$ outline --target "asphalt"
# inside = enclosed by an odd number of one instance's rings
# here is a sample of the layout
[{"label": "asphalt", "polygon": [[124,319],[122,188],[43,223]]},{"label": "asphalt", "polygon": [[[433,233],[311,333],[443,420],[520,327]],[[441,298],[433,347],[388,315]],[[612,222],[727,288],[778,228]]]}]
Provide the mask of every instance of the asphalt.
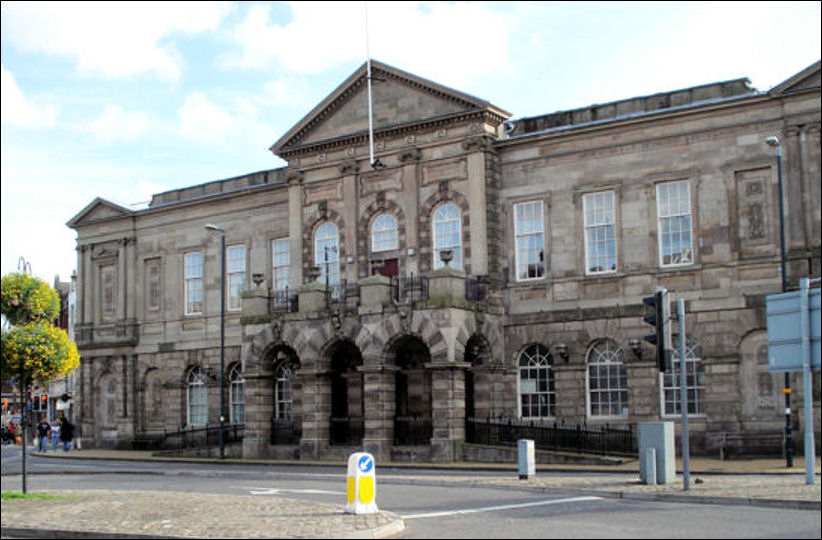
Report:
[{"label": "asphalt", "polygon": [[[2,500],[2,538],[286,538],[385,538],[401,533],[405,527],[402,517],[386,510],[371,515],[353,515],[344,513],[344,502],[334,505],[277,497],[254,497],[165,492],[105,490],[48,492],[59,496],[48,500]],[[696,457],[690,459],[690,487],[685,491],[679,462],[675,482],[663,485],[645,485],[640,482],[638,460],[626,460],[610,465],[538,465],[535,477],[519,480],[516,464],[435,463],[377,463],[377,481],[391,481],[393,470],[406,468],[401,481],[433,485],[463,484],[538,492],[548,492],[555,489],[605,497],[655,501],[779,507],[820,512],[822,492],[820,486],[820,458],[816,459],[813,485],[807,485],[803,457],[797,456],[792,467],[788,469],[784,459],[746,459],[724,460]],[[66,452],[33,453],[35,460],[40,457],[200,463],[339,466],[345,472],[345,463],[164,457],[153,456],[150,452],[85,449]],[[440,475],[413,475],[415,469],[440,469]],[[470,470],[497,471],[495,475],[465,475]],[[6,470],[3,485],[15,475]]]}]

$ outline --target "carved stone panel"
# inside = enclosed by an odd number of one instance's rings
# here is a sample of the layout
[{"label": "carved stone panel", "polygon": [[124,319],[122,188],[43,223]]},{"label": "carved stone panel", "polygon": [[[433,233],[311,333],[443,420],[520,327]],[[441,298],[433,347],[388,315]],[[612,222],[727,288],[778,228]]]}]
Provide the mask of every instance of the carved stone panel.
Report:
[{"label": "carved stone panel", "polygon": [[459,159],[449,160],[427,163],[423,165],[423,177],[422,182],[424,185],[434,182],[439,182],[451,180],[462,180],[467,179],[467,165],[465,159],[461,158]]},{"label": "carved stone panel", "polygon": [[359,188],[361,196],[366,196],[376,192],[393,191],[402,191],[403,187],[402,174],[402,170],[398,169],[393,171],[383,171],[361,174],[359,177]]},{"label": "carved stone panel", "polygon": [[737,200],[737,230],[740,253],[743,258],[767,255],[772,251],[773,235],[771,231],[773,225],[772,218],[775,201],[773,200],[770,169],[764,168],[736,172],[735,177]]}]

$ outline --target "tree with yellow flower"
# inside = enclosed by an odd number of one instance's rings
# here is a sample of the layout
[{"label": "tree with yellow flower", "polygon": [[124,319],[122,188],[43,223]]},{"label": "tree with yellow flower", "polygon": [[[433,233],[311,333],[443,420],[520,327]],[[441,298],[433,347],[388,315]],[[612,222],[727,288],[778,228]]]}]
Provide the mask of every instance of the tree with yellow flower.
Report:
[{"label": "tree with yellow flower", "polygon": [[[58,293],[45,282],[24,272],[17,272],[2,277],[0,281],[0,308],[10,328],[2,330],[2,352],[0,366],[0,377],[4,381],[14,380],[19,386],[21,394],[21,403],[25,403],[24,390],[35,381],[44,385],[51,380],[65,376],[79,367],[79,355],[76,345],[69,339],[65,330],[55,327],[52,323],[60,313],[60,301]],[[26,492],[25,458],[26,430],[26,415],[22,414],[20,419],[23,430],[23,492]]]}]

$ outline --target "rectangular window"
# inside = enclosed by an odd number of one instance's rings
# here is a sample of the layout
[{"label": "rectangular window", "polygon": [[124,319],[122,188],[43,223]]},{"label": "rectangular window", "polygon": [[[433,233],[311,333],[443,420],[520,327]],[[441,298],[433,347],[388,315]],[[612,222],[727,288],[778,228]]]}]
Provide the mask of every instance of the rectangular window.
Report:
[{"label": "rectangular window", "polygon": [[203,277],[202,254],[198,252],[186,254],[184,258],[185,290],[185,315],[201,314],[203,310]]},{"label": "rectangular window", "polygon": [[545,273],[543,207],[542,201],[514,204],[515,253],[516,275],[517,281],[541,278]]},{"label": "rectangular window", "polygon": [[227,247],[226,255],[228,294],[228,310],[237,310],[241,309],[241,296],[246,287],[246,248],[243,244]]},{"label": "rectangular window", "polygon": [[272,241],[272,270],[273,268],[272,282],[274,290],[281,291],[285,290],[291,286],[290,281],[290,247],[288,238],[281,238]]},{"label": "rectangular window", "polygon": [[585,195],[583,199],[584,226],[585,232],[585,262],[587,274],[594,274],[616,272],[615,206],[614,191],[603,192]]},{"label": "rectangular window", "polygon": [[659,262],[662,267],[692,264],[693,260],[690,190],[688,182],[684,181],[666,183],[657,185],[658,234],[659,242]]}]

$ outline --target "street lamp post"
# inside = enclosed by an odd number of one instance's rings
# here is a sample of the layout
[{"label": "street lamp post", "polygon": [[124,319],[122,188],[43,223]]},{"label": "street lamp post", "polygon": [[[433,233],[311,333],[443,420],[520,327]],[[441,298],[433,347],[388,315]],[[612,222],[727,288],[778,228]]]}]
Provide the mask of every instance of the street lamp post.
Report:
[{"label": "street lamp post", "polygon": [[220,362],[219,385],[220,389],[219,412],[219,455],[220,459],[224,459],[225,455],[224,448],[224,423],[225,419],[224,410],[224,373],[225,369],[224,365],[225,357],[225,298],[226,294],[225,287],[226,256],[225,239],[225,231],[213,224],[206,224],[204,227],[208,230],[220,232],[221,236],[221,259],[220,300]]},{"label": "street lamp post", "polygon": [[[779,216],[780,244],[780,258],[781,288],[783,293],[787,292],[786,255],[784,203],[782,164],[782,152],[779,138],[775,136],[771,136],[766,139],[766,143],[770,146],[776,148],[778,182]],[[790,396],[791,392],[790,373],[785,371],[784,378],[785,412],[785,451],[787,467],[792,467],[794,454],[792,438],[791,417],[791,410],[790,412],[791,401]]]}]

